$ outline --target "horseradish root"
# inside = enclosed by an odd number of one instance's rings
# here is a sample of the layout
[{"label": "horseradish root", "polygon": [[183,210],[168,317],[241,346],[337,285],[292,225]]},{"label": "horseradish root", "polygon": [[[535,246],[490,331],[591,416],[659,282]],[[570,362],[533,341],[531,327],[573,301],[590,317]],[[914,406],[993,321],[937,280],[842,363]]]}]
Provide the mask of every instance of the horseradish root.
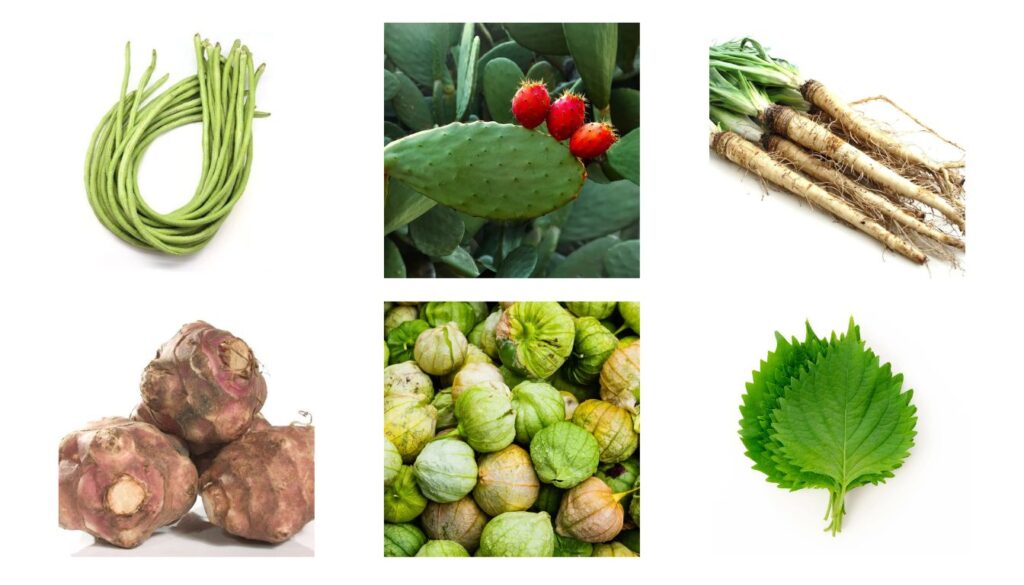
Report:
[{"label": "horseradish root", "polygon": [[786,167],[756,146],[733,132],[717,132],[712,134],[711,147],[715,151],[741,167],[755,173],[763,179],[805,199],[809,202],[825,210],[854,227],[873,237],[890,249],[917,263],[924,263],[927,259],[926,255],[912,243],[886,230],[883,226],[795,171]]},{"label": "horseradish root", "polygon": [[105,418],[62,438],[59,451],[59,523],[62,528],[83,531],[119,547],[130,548],[137,546],[151,536],[156,529],[174,523],[187,513],[195,501],[197,489],[197,472],[190,460],[185,446],[176,438],[165,434],[152,425],[123,418]]},{"label": "horseradish root", "polygon": [[808,80],[800,86],[800,91],[804,98],[834,119],[850,134],[860,141],[873,145],[899,160],[908,163],[921,166],[939,174],[952,170],[907,146],[891,134],[867,119],[823,84],[815,80]]},{"label": "horseradish root", "polygon": [[941,196],[912,182],[871,157],[811,120],[798,114],[795,110],[784,106],[773,105],[768,107],[761,115],[766,128],[788,137],[802,146],[819,153],[856,172],[865,176],[886,191],[895,195],[912,199],[930,206],[939,211],[962,230],[965,226],[964,218],[956,208]]},{"label": "horseradish root", "polygon": [[833,185],[842,192],[863,203],[866,207],[875,208],[903,226],[935,241],[961,249],[965,249],[964,240],[944,232],[921,220],[884,197],[869,190],[825,162],[815,157],[797,145],[777,135],[767,135],[763,142],[767,151],[775,153],[812,179],[819,182]]}]

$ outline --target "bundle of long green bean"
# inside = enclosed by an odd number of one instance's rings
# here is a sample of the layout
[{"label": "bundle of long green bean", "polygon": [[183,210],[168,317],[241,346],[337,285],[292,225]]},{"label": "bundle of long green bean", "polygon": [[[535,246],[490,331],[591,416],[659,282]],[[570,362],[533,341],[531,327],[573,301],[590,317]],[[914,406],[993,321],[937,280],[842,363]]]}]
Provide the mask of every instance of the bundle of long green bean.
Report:
[{"label": "bundle of long green bean", "polygon": [[[255,91],[265,65],[255,69],[249,49],[236,40],[227,55],[222,56],[220,44],[213,45],[196,35],[194,42],[198,74],[182,80],[154,97],[155,92],[168,80],[167,74],[149,85],[156,66],[155,52],[135,91],[128,92],[130,73],[130,44],[126,45],[124,75],[119,99],[102,119],[91,139],[86,160],[85,179],[89,201],[98,219],[115,235],[133,245],[175,255],[191,254],[203,248],[215,234],[243,193],[253,164],[252,119],[266,115],[255,111]],[[138,184],[138,170],[145,151],[156,138],[169,130],[194,122],[202,122],[203,164],[199,184],[190,202],[167,214],[154,211],[141,196]]]}]

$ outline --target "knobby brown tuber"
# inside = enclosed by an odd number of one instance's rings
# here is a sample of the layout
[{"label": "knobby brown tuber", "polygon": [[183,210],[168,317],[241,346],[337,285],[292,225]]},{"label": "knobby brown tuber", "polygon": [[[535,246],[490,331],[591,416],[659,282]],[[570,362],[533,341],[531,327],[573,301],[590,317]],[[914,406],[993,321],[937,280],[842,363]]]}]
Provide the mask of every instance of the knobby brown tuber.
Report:
[{"label": "knobby brown tuber", "polygon": [[59,451],[59,523],[62,528],[85,531],[116,546],[127,548],[135,547],[151,536],[156,529],[174,523],[187,513],[195,502],[197,489],[197,472],[183,443],[176,438],[165,434],[152,425],[123,418],[107,418],[92,423],[62,438]]},{"label": "knobby brown tuber", "polygon": [[237,536],[249,539],[277,543],[288,540],[314,518],[314,430],[312,426],[291,425],[274,427],[249,433],[223,448],[201,477],[199,483],[203,504],[210,522]]},{"label": "knobby brown tuber", "polygon": [[[224,446],[214,446],[200,452],[191,451],[191,459],[197,470],[200,475],[206,471],[211,465]],[[255,432],[272,428],[272,426],[262,414],[257,414],[254,419],[247,433]]]},{"label": "knobby brown tuber", "polygon": [[256,359],[248,345],[241,339],[201,321],[186,325],[158,350],[156,357],[145,369],[141,386],[142,402],[136,413],[136,418],[152,423],[165,432],[181,437],[195,454],[238,439],[249,429],[266,399],[267,388]]}]

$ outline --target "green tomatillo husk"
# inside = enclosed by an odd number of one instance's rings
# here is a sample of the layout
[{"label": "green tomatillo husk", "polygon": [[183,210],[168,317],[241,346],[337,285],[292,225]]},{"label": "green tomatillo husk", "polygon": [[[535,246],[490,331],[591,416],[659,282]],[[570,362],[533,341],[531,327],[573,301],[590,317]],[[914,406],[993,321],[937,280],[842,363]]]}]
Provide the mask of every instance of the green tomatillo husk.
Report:
[{"label": "green tomatillo husk", "polygon": [[473,449],[465,442],[455,439],[440,439],[428,443],[417,457],[413,466],[417,483],[424,496],[432,501],[443,503],[454,502],[468,495],[476,484],[478,470]]},{"label": "green tomatillo husk", "polygon": [[413,468],[409,466],[402,466],[393,482],[384,492],[384,517],[386,522],[397,523],[409,522],[418,517],[426,506],[427,500],[420,491],[415,480]]},{"label": "green tomatillo husk", "polygon": [[624,512],[620,500],[624,494],[615,494],[608,485],[598,478],[592,477],[566,492],[562,500],[555,525],[558,534],[571,537],[585,542],[598,543],[607,542],[615,538],[623,528]]},{"label": "green tomatillo husk", "polygon": [[542,382],[534,382],[529,381],[518,384],[512,391],[512,407],[515,413],[516,440],[523,444],[529,444],[533,436],[543,428],[557,422],[565,420],[565,403],[559,391],[549,384]]},{"label": "green tomatillo husk", "polygon": [[384,487],[386,488],[393,482],[402,466],[402,457],[392,442],[385,437],[384,442]]},{"label": "green tomatillo husk", "polygon": [[384,436],[393,443],[405,462],[412,462],[426,444],[434,437],[437,413],[436,409],[425,401],[420,394],[392,394],[384,398]]},{"label": "green tomatillo husk", "polygon": [[575,410],[572,421],[592,434],[598,442],[600,450],[600,462],[605,463],[614,463],[626,460],[635,452],[639,443],[639,436],[633,428],[633,418],[629,411],[608,402],[600,400],[587,400],[579,405]]},{"label": "green tomatillo husk", "polygon": [[595,544],[591,556],[596,557],[638,557],[639,555],[624,545],[618,542],[612,542],[608,543]]},{"label": "green tomatillo husk", "polygon": [[600,376],[600,391],[601,399],[633,412],[640,401],[640,341],[638,340],[624,347],[620,347],[615,350],[603,365]]},{"label": "green tomatillo husk", "polygon": [[429,502],[421,516],[421,521],[423,528],[431,539],[442,540],[451,540],[457,542],[470,552],[475,552],[478,548],[482,531],[489,518],[478,505],[472,497],[467,496],[455,502],[445,503]]},{"label": "green tomatillo husk", "polygon": [[429,329],[429,325],[425,321],[419,320],[413,320],[402,323],[393,329],[386,337],[386,342],[390,355],[389,364],[396,364],[414,360],[414,349],[416,341],[421,333]]},{"label": "green tomatillo husk", "polygon": [[509,391],[500,370],[494,365],[487,363],[474,363],[464,365],[454,376],[452,387],[453,400],[457,400],[464,390],[476,385],[488,385],[497,390],[504,390],[507,394]]},{"label": "green tomatillo husk", "polygon": [[473,498],[484,512],[492,517],[507,512],[530,510],[538,496],[540,485],[528,453],[517,445],[513,444],[497,452],[484,455],[480,459],[478,465],[478,480],[473,491]]},{"label": "green tomatillo husk", "polygon": [[420,548],[427,542],[427,538],[420,528],[410,523],[385,523],[384,530],[384,557],[410,557],[415,556]]},{"label": "green tomatillo husk", "polygon": [[418,319],[418,309],[413,306],[397,306],[388,311],[385,316],[384,325],[384,332],[385,338],[395,329],[403,323]]},{"label": "green tomatillo husk", "polygon": [[458,370],[464,363],[468,348],[468,342],[464,335],[454,323],[447,323],[427,330],[418,336],[414,349],[414,359],[421,369],[430,375],[441,376]]},{"label": "green tomatillo husk", "polygon": [[590,477],[596,472],[599,461],[599,446],[597,440],[586,430],[570,422],[562,421],[546,427],[536,434],[530,444],[530,452],[534,467],[541,481],[553,484],[560,488],[570,488]]},{"label": "green tomatillo husk", "polygon": [[615,310],[617,302],[565,302],[566,308],[578,317],[592,317],[599,321],[608,318]]},{"label": "green tomatillo husk", "polygon": [[515,437],[515,418],[510,398],[502,391],[487,385],[477,385],[469,388],[462,393],[455,402],[455,416],[458,423],[457,432],[476,452],[487,453],[498,451],[511,444]]},{"label": "green tomatillo husk", "polygon": [[397,394],[414,394],[422,396],[427,403],[433,398],[434,392],[433,382],[430,377],[420,369],[415,361],[408,361],[384,367],[384,395]]},{"label": "green tomatillo husk", "polygon": [[534,379],[546,379],[559,369],[571,353],[575,334],[573,316],[557,302],[517,302],[504,312],[496,328],[496,337],[499,354],[503,364],[519,374]]},{"label": "green tomatillo husk", "polygon": [[571,381],[580,385],[589,385],[596,381],[604,364],[618,346],[618,340],[613,333],[593,317],[581,317],[576,320],[575,324],[576,330],[573,350],[565,365],[566,377]]},{"label": "green tomatillo husk", "polygon": [[420,557],[470,557],[468,551],[458,543],[448,540],[430,540],[421,547],[415,556]]},{"label": "green tomatillo husk", "polygon": [[483,557],[552,557],[554,552],[554,533],[549,515],[543,512],[509,512],[500,515],[489,521],[482,532],[480,546],[477,555]]}]

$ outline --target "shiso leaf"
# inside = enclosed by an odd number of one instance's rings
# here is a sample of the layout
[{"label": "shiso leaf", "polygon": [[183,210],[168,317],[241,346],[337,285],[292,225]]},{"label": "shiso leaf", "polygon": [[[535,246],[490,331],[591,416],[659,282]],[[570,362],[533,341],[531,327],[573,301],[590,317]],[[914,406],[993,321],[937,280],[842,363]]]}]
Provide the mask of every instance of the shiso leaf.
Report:
[{"label": "shiso leaf", "polygon": [[747,383],[741,406],[740,437],[747,450],[746,455],[755,462],[753,468],[765,474],[769,482],[777,483],[781,488],[798,489],[807,483],[807,479],[784,459],[777,461],[773,458],[771,434],[771,414],[779,405],[780,400],[791,381],[809,366],[825,351],[827,343],[816,336],[808,322],[803,343],[794,337],[789,341],[779,333],[775,333],[777,346],[774,352],[770,352],[753,374],[752,381]]},{"label": "shiso leaf", "polygon": [[880,360],[861,340],[858,328],[851,319],[848,332],[837,340],[833,334],[829,349],[791,383],[773,414],[774,440],[780,444],[779,454],[804,472],[815,477],[814,486],[828,489],[831,493],[828,515],[831,521],[829,528],[834,535],[841,530],[846,492],[860,485],[883,482],[902,464],[914,442],[917,409],[911,404],[912,390],[902,391],[902,374],[893,375],[890,364],[880,365]]}]

